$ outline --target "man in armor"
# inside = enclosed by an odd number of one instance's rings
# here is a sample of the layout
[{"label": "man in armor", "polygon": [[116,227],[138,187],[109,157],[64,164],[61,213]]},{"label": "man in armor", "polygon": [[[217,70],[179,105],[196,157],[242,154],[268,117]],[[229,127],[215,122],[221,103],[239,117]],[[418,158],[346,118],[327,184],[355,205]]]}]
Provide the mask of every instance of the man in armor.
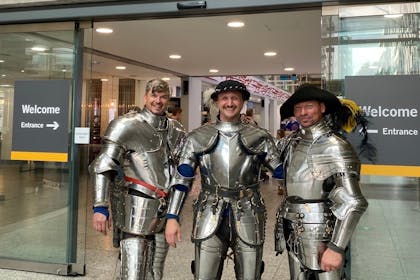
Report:
[{"label": "man in armor", "polygon": [[93,225],[96,230],[105,234],[110,227],[109,214],[109,209],[111,205],[114,231],[120,241],[121,278],[130,280],[157,279],[162,279],[163,267],[169,246],[166,242],[163,231],[165,223],[165,218],[171,171],[175,166],[176,147],[185,135],[184,129],[179,122],[167,118],[165,112],[170,97],[168,84],[161,80],[151,80],[146,84],[145,103],[144,109],[139,112],[132,111],[112,121],[109,125],[103,138],[103,144],[101,152],[90,166],[90,172],[93,176],[94,192],[94,206]]},{"label": "man in armor", "polygon": [[202,186],[200,194],[194,204],[194,215],[192,235],[192,240],[195,244],[195,260],[192,265],[193,274],[195,279],[221,279],[223,264],[229,248],[233,251],[236,279],[260,279],[263,268],[262,258],[266,215],[265,205],[259,190],[259,179],[262,163],[273,171],[273,175],[280,178],[282,170],[278,152],[272,137],[267,131],[254,125],[241,122],[240,113],[245,101],[249,99],[250,95],[244,84],[233,80],[227,80],[218,84],[211,97],[215,102],[219,110],[218,118],[215,122],[204,125],[188,134],[181,149],[179,164],[171,185],[175,189],[171,193],[167,216],[168,220],[165,232],[167,241],[171,246],[176,247],[176,242],[181,240],[179,220],[179,214],[185,197],[193,181],[196,167],[199,166]]},{"label": "man in armor", "polygon": [[360,217],[369,205],[361,192],[359,184],[360,163],[357,155],[350,145],[338,132],[342,124],[351,117],[346,108],[334,94],[310,85],[303,85],[282,105],[280,111],[282,120],[294,115],[302,128],[283,139],[279,143],[285,170],[285,183],[287,190],[287,198],[277,214],[277,222],[275,235],[276,251],[282,253],[281,242],[283,232],[288,253],[291,279],[296,280],[306,280],[310,279],[333,280],[344,279],[343,271],[344,253]]}]

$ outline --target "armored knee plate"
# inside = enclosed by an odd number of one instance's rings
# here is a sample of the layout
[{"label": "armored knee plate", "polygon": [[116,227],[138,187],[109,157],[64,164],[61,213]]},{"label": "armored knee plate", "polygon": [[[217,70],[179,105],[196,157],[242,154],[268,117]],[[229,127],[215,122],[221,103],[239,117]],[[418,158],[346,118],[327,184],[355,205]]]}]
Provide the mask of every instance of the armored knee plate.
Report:
[{"label": "armored knee plate", "polygon": [[152,266],[154,250],[154,239],[132,238],[128,238],[121,241],[121,280],[146,280],[153,279],[152,272]]}]

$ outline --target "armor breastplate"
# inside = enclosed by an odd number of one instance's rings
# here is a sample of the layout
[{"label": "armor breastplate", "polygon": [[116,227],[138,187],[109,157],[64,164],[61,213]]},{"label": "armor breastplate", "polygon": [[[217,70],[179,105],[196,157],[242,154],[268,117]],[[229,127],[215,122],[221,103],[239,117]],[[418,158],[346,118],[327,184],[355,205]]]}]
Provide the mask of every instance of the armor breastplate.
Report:
[{"label": "armor breastplate", "polygon": [[312,164],[310,157],[314,154],[322,153],[327,148],[329,143],[326,141],[322,142],[316,141],[322,136],[330,132],[324,122],[322,122],[312,127],[304,129],[297,134],[298,140],[297,144],[291,146],[289,152],[287,165],[288,167],[286,177],[286,181],[288,192],[288,196],[296,196],[305,199],[322,199],[327,197],[329,195],[323,189],[324,179],[320,180],[314,177]]},{"label": "armor breastplate", "polygon": [[[109,133],[105,134],[105,139],[118,143],[125,147],[126,152],[122,164],[124,175],[130,177],[138,179],[161,189],[165,189],[168,187],[170,178],[169,147],[167,143],[168,129],[168,122],[166,116],[156,116],[145,109],[138,113],[129,113],[115,123],[110,125]],[[136,188],[136,184],[131,184],[130,187]]]},{"label": "armor breastplate", "polygon": [[261,164],[256,155],[248,154],[239,142],[240,134],[239,132],[242,127],[242,125],[238,123],[218,123],[216,126],[219,131],[219,136],[217,145],[208,153],[203,155],[200,159],[200,168],[204,185],[220,187],[224,189],[236,189],[240,187],[258,184],[258,175]]},{"label": "armor breastplate", "polygon": [[303,129],[297,135],[297,140],[291,144],[288,156],[286,162],[288,168],[286,176],[286,182],[289,196],[296,196],[305,199],[327,199],[330,190],[334,186],[326,187],[324,183],[327,178],[335,174],[341,173],[354,174],[358,176],[360,168],[360,163],[355,153],[349,144],[339,136],[332,133],[325,120],[323,120],[318,123],[308,128]]}]

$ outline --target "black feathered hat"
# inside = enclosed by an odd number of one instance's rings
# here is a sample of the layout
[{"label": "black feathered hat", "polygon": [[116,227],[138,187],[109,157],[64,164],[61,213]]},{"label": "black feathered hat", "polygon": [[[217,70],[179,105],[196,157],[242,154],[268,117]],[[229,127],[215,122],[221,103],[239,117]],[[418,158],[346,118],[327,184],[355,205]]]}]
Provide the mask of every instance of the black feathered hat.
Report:
[{"label": "black feathered hat", "polygon": [[211,98],[216,102],[218,94],[225,92],[239,92],[242,94],[243,100],[249,100],[250,94],[246,87],[243,83],[233,80],[226,80],[221,82],[216,86],[215,91],[211,94]]},{"label": "black feathered hat", "polygon": [[341,109],[341,104],[338,98],[333,94],[327,91],[312,85],[302,85],[284,102],[280,109],[280,114],[282,120],[286,119],[294,115],[294,108],[295,104],[306,101],[315,100],[321,102],[325,104],[326,110],[324,114],[329,114]]}]

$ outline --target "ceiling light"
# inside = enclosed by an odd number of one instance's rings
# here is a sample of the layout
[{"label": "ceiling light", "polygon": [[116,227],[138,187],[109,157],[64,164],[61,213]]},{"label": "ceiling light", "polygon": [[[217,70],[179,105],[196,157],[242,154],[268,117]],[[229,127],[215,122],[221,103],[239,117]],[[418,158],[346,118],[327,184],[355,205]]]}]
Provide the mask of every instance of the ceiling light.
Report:
[{"label": "ceiling light", "polygon": [[63,68],[62,70],[61,68],[61,72],[67,72],[67,70]]},{"label": "ceiling light", "polygon": [[36,47],[32,47],[31,50],[36,51],[42,52],[46,50],[46,48],[45,47],[37,46]]},{"label": "ceiling light", "polygon": [[103,82],[108,82],[108,79],[104,78],[99,79]]},{"label": "ceiling light", "polygon": [[386,18],[399,18],[403,16],[403,14],[388,14],[383,16]]},{"label": "ceiling light", "polygon": [[113,29],[107,28],[98,28],[97,27],[96,32],[104,34],[109,34],[113,32]]},{"label": "ceiling light", "polygon": [[245,25],[244,22],[240,21],[232,21],[228,23],[227,26],[233,28],[240,28],[244,26]]},{"label": "ceiling light", "polygon": [[5,61],[4,60],[0,60],[0,63],[4,63]]},{"label": "ceiling light", "polygon": [[272,56],[276,56],[278,54],[276,52],[272,51],[268,51],[264,53],[264,56],[270,56],[268,57]]},{"label": "ceiling light", "polygon": [[284,71],[293,71],[296,69],[292,67],[286,67],[285,66]]},{"label": "ceiling light", "polygon": [[126,66],[116,66],[115,69],[120,70],[125,70],[126,68]]},{"label": "ceiling light", "polygon": [[169,81],[171,79],[168,77],[163,77],[162,80],[165,81]]},{"label": "ceiling light", "polygon": [[11,85],[9,84],[0,84],[0,87],[11,87]]},{"label": "ceiling light", "polygon": [[6,77],[6,74],[3,74],[0,76],[5,77]]},{"label": "ceiling light", "polygon": [[26,71],[23,69],[19,72],[24,73]]},{"label": "ceiling light", "polygon": [[212,73],[217,73],[220,71],[217,69],[209,69],[209,72]]},{"label": "ceiling light", "polygon": [[169,55],[169,58],[172,59],[180,59],[181,57],[182,56],[177,54],[176,54]]}]

